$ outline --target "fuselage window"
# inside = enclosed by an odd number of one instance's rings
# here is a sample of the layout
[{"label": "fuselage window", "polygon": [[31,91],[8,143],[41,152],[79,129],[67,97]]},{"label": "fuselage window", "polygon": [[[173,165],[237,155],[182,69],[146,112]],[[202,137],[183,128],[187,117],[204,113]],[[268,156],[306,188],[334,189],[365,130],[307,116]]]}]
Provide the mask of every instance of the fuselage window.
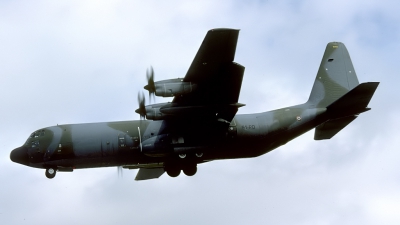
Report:
[{"label": "fuselage window", "polygon": [[122,147],[126,147],[125,140],[125,138],[123,137],[119,137],[119,146]]}]

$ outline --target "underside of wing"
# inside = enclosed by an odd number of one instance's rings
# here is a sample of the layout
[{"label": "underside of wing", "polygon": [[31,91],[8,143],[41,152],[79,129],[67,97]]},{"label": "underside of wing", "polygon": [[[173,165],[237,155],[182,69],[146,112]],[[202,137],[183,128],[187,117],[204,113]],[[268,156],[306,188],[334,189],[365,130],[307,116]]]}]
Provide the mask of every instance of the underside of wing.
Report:
[{"label": "underside of wing", "polygon": [[148,84],[144,88],[156,96],[165,97],[175,97],[171,103],[154,104],[145,106],[144,101],[144,97],[139,97],[140,107],[136,112],[142,116],[152,120],[171,120],[192,121],[200,118],[206,121],[221,121],[228,125],[240,107],[245,105],[238,102],[245,68],[239,64],[234,62],[236,48],[239,32],[237,29],[231,29],[221,28],[219,29],[213,29],[208,31],[185,77],[159,81],[154,81],[154,73],[152,69],[148,72]]},{"label": "underside of wing", "polygon": [[204,116],[212,116],[230,122],[236,113],[239,107],[244,106],[238,102],[243,76],[245,68],[237,63],[233,62],[235,54],[239,31],[234,29],[213,29],[208,32],[195,57],[183,81],[196,84],[196,90],[188,94],[175,96],[172,107],[201,107],[203,110],[196,110]]},{"label": "underside of wing", "polygon": [[202,83],[209,80],[213,78],[219,67],[223,64],[228,64],[234,61],[235,54],[239,31],[235,29],[228,29],[222,28],[220,29],[213,29],[208,32],[205,37],[184,79],[184,81],[192,82],[197,83]]}]

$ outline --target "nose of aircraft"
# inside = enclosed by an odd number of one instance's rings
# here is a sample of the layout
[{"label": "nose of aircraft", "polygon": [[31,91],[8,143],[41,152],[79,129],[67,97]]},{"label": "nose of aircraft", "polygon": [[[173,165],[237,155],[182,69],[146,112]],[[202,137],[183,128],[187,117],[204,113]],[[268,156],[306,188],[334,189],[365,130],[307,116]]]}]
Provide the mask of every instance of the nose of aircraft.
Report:
[{"label": "nose of aircraft", "polygon": [[27,153],[27,148],[22,146],[22,147],[17,148],[11,151],[10,155],[10,159],[14,162],[19,163],[25,165],[29,165],[29,157]]}]

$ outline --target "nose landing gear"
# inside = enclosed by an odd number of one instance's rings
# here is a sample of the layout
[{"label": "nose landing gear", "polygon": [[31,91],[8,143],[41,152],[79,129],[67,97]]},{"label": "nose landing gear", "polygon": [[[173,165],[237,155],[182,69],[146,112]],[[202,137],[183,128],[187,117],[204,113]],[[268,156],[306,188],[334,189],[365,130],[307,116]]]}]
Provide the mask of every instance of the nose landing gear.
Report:
[{"label": "nose landing gear", "polygon": [[56,169],[54,168],[47,168],[45,172],[46,177],[50,179],[54,178],[56,174]]}]

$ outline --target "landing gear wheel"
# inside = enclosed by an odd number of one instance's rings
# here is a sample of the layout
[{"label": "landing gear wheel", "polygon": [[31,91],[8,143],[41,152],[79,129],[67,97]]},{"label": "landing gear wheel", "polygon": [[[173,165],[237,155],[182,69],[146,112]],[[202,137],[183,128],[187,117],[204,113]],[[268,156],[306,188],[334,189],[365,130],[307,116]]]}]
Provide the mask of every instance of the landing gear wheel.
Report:
[{"label": "landing gear wheel", "polygon": [[195,165],[193,166],[191,166],[183,168],[183,170],[184,174],[188,176],[192,176],[196,174],[197,170],[197,166]]},{"label": "landing gear wheel", "polygon": [[56,169],[54,168],[47,168],[45,174],[47,178],[51,179],[55,177],[56,173]]},{"label": "landing gear wheel", "polygon": [[174,168],[170,168],[172,169],[167,169],[166,171],[169,176],[171,177],[175,177],[179,176],[179,175],[181,171],[180,169]]},{"label": "landing gear wheel", "polygon": [[186,158],[186,154],[179,154],[179,156],[178,154],[179,158],[183,159]]}]

